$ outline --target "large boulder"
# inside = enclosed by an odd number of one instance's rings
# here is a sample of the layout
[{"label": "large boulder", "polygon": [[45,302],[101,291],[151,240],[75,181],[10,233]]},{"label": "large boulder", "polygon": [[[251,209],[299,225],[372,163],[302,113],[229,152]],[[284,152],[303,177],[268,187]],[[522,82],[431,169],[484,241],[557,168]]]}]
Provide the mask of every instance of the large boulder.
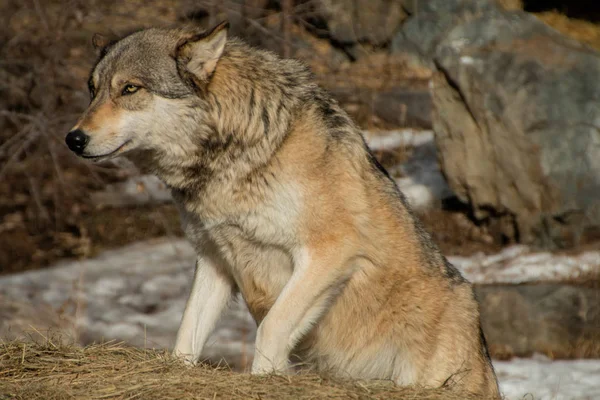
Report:
[{"label": "large boulder", "polygon": [[325,20],[331,36],[335,41],[345,45],[363,42],[379,45],[390,41],[402,22],[407,17],[400,2],[396,0],[317,0],[316,5],[317,11]]},{"label": "large boulder", "polygon": [[497,357],[530,356],[535,351],[558,358],[584,358],[597,356],[600,336],[600,309],[597,305],[597,299],[600,292],[598,288],[584,287],[559,283],[539,283],[526,285],[484,285],[475,287],[476,296],[480,304],[482,328],[490,347],[490,352]]},{"label": "large boulder", "polygon": [[419,2],[419,12],[410,17],[395,38],[392,46],[395,51],[409,49],[435,65],[439,73],[432,85],[434,126],[441,164],[450,186],[459,198],[470,205],[475,218],[489,222],[504,239],[533,243],[549,247],[577,244],[583,235],[600,228],[600,53],[563,36],[531,15],[520,11],[507,11],[492,0],[471,1],[461,0],[430,0]]}]

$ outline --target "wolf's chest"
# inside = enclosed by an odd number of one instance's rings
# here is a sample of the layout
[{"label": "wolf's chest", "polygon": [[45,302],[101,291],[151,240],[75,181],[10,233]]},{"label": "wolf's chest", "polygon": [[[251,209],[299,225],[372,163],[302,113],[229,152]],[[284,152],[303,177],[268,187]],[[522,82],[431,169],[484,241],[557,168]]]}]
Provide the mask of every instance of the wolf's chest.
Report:
[{"label": "wolf's chest", "polygon": [[300,245],[298,217],[302,208],[301,196],[291,182],[283,185],[273,185],[264,195],[261,201],[255,201],[251,208],[248,203],[235,203],[233,198],[212,199],[193,212],[181,203],[182,217],[187,237],[195,244],[198,251],[203,252],[204,241],[210,243],[224,261],[227,272],[235,282],[257,322],[261,320],[273,304],[290,277],[293,269],[291,255],[294,248]]},{"label": "wolf's chest", "polygon": [[231,221],[211,221],[205,222],[185,211],[181,214],[187,238],[191,241],[200,255],[207,251],[216,253],[216,259],[222,260],[221,268],[235,283],[247,304],[255,320],[259,323],[274,303],[283,288],[291,276],[292,268],[291,247],[294,237],[290,229],[285,229],[275,221],[270,221],[268,217],[253,215]]},{"label": "wolf's chest", "polygon": [[260,323],[279,295],[292,274],[292,259],[289,252],[282,246],[256,240],[257,231],[252,231],[251,235],[236,226],[213,230],[212,235],[222,259],[226,261],[228,272],[235,282],[255,320]]}]

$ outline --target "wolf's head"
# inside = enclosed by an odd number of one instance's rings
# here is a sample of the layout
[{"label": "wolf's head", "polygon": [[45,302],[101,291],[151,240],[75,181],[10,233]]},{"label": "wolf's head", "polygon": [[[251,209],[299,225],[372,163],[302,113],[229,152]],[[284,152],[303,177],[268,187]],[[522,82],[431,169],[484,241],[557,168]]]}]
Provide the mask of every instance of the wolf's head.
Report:
[{"label": "wolf's head", "polygon": [[66,137],[67,146],[79,156],[90,159],[103,160],[135,150],[169,151],[171,156],[184,155],[193,145],[194,135],[181,134],[194,131],[203,121],[204,96],[212,75],[223,52],[227,39],[228,24],[224,22],[207,32],[195,27],[176,29],[149,29],[132,34],[116,42],[104,43],[96,36],[94,46],[101,49],[100,57],[89,78],[91,103],[72,130]]}]

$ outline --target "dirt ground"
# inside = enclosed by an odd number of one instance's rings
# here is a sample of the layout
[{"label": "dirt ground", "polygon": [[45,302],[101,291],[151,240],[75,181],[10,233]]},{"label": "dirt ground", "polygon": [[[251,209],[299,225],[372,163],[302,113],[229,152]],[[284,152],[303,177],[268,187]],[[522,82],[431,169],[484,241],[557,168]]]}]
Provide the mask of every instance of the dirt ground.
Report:
[{"label": "dirt ground", "polygon": [[[0,274],[44,267],[64,258],[90,257],[102,250],[120,246],[134,241],[167,235],[182,235],[174,206],[96,209],[90,202],[89,195],[107,184],[127,179],[132,172],[112,165],[93,165],[80,161],[65,148],[64,136],[88,102],[86,86],[87,76],[95,56],[89,43],[93,32],[110,30],[121,33],[139,26],[161,25],[195,18],[202,13],[197,2],[184,0],[119,2],[115,0],[69,1],[6,0],[0,3]],[[314,46],[317,57],[305,59],[317,73],[320,80],[330,85],[357,85],[376,90],[390,82],[423,85],[427,77],[426,72],[400,67],[378,52],[360,63],[331,63],[334,46],[321,39],[310,36],[304,28],[295,26],[293,32]],[[424,223],[444,252],[461,255],[498,250],[504,244],[491,239],[484,229],[473,224],[461,207],[450,206],[421,215]],[[557,13],[546,12],[539,17],[567,34],[599,48],[600,26],[589,22],[569,19]],[[268,8],[245,27],[254,27],[256,21],[265,24],[261,29],[249,30],[249,37],[273,28],[272,18],[280,11]],[[378,127],[367,109],[347,107],[353,116],[365,128]],[[298,52],[297,57],[308,57],[306,53]],[[396,160],[381,159],[387,165]]]}]

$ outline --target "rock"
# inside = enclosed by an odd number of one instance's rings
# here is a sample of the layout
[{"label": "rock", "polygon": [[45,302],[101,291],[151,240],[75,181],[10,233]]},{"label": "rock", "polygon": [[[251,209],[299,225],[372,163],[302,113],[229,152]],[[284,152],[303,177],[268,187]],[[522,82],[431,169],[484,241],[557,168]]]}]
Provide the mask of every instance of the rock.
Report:
[{"label": "rock", "polygon": [[499,239],[529,243],[549,247],[565,247],[578,244],[582,236],[600,227],[600,114],[600,53],[561,35],[529,14],[519,11],[506,11],[491,0],[473,1],[459,0],[430,0],[419,2],[419,12],[406,21],[393,43],[396,48],[411,48],[433,63],[441,73],[435,77],[432,91],[434,108],[433,120],[442,168],[451,188],[462,201],[470,204],[474,216],[492,227]]},{"label": "rock", "polygon": [[497,10],[498,8],[494,0],[428,0],[416,2],[405,0],[404,4],[413,15],[404,22],[401,28],[392,39],[391,48],[392,53],[414,52],[423,57],[423,62],[433,66],[435,58],[435,51],[440,43],[448,33],[463,22],[487,13],[491,10]]},{"label": "rock", "polygon": [[391,88],[391,89],[375,93],[374,98],[373,107],[379,117],[385,122],[399,126],[414,126],[427,129],[431,127],[431,121],[432,101],[431,96],[428,90],[424,90],[400,88]]},{"label": "rock", "polygon": [[[457,6],[461,8],[472,5],[477,6],[476,2],[471,0],[449,0],[444,2],[427,0],[400,0],[400,2],[404,11],[411,15],[423,12],[451,10],[456,10]],[[507,10],[523,10],[523,0],[476,0],[481,4],[487,6],[494,3]]]},{"label": "rock", "polygon": [[523,10],[524,7],[523,0],[496,0],[499,5],[503,8],[507,10]]},{"label": "rock", "polygon": [[360,123],[364,126],[372,126],[367,122],[361,121],[361,116],[367,116],[372,119],[383,122],[384,126],[397,127],[418,127],[431,130],[432,124],[431,114],[432,104],[429,83],[434,71],[430,68],[424,65],[415,57],[402,54],[391,55],[380,51],[363,57],[356,61],[347,65],[335,73],[322,78],[320,82],[349,112],[354,113],[356,108],[361,110],[358,116],[352,115]]},{"label": "rock", "polygon": [[535,351],[558,358],[588,357],[598,352],[600,333],[600,308],[597,300],[600,293],[600,289],[558,284],[538,284],[536,285],[520,285],[476,286],[475,291],[480,304],[482,328],[490,345],[490,351],[495,354],[510,356],[531,356]]},{"label": "rock", "polygon": [[335,47],[329,40],[315,36],[306,30],[304,27],[297,24],[289,24],[289,37],[287,43],[281,30],[281,19],[278,13],[263,18],[262,24],[255,23],[249,25],[243,35],[247,36],[251,44],[270,50],[282,55],[284,47],[288,47],[290,57],[297,58],[305,62],[311,69],[314,73],[324,75],[336,70],[343,66],[348,64],[350,60],[345,52]]},{"label": "rock", "polygon": [[317,12],[325,19],[331,36],[337,42],[345,45],[363,42],[377,45],[386,43],[391,39],[406,15],[400,2],[396,0],[319,0],[316,5]]},{"label": "rock", "polygon": [[396,127],[405,127],[427,129],[432,129],[432,99],[430,91],[425,88],[420,88],[397,86],[392,86],[386,89],[356,88],[333,87],[328,90],[350,114],[355,120],[368,117],[368,121],[374,120],[385,126]]}]

